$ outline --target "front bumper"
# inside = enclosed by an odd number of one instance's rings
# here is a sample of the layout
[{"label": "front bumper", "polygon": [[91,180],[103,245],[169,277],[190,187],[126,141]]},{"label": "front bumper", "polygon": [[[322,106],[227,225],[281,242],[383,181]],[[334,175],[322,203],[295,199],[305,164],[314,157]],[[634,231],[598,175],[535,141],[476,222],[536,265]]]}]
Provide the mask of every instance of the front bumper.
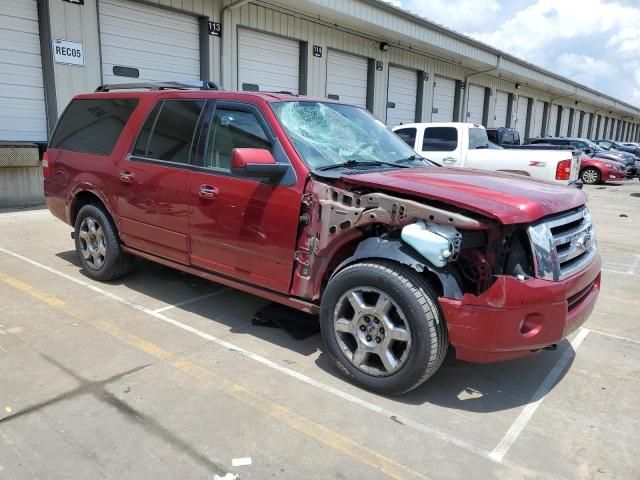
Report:
[{"label": "front bumper", "polygon": [[620,170],[612,168],[603,168],[602,175],[602,181],[619,180],[624,179],[627,174],[626,170]]},{"label": "front bumper", "polygon": [[460,300],[440,297],[439,302],[447,323],[451,346],[455,346],[457,359],[481,363],[487,363],[518,358],[527,356],[545,347],[558,343],[582,325],[592,312],[599,293],[601,261],[597,255],[586,269],[562,281],[553,281],[538,279],[519,280],[509,276],[499,276],[491,288],[479,296],[467,294]]}]

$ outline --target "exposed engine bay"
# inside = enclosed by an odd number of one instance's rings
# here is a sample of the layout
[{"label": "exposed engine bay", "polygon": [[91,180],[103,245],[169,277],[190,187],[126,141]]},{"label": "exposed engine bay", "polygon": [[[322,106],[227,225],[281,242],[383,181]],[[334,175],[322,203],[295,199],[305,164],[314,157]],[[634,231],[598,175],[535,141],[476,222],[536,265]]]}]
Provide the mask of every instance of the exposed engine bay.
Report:
[{"label": "exposed engine bay", "polygon": [[445,207],[425,202],[365,189],[352,190],[349,184],[329,184],[313,178],[308,184],[303,200],[299,241],[296,253],[296,265],[292,288],[294,295],[318,300],[324,285],[333,272],[353,262],[368,258],[386,259],[406,264],[419,272],[429,272],[439,278],[443,295],[459,299],[465,293],[479,295],[493,284],[496,275],[511,275],[523,280],[533,275],[533,258],[525,226],[505,226],[495,221],[461,209],[454,211],[450,204]]}]

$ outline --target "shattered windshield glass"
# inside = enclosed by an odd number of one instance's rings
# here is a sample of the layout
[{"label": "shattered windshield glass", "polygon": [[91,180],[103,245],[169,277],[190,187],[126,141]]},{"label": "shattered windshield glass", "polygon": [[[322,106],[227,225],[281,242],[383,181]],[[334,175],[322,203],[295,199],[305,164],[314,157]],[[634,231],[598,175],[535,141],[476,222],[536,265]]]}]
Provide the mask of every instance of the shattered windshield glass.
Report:
[{"label": "shattered windshield glass", "polygon": [[344,164],[351,166],[378,164],[405,167],[408,162],[415,162],[418,166],[432,165],[425,160],[417,156],[416,152],[378,120],[366,111],[357,107],[335,103],[308,101],[286,101],[272,103],[272,108],[300,156],[313,169],[326,169]]}]

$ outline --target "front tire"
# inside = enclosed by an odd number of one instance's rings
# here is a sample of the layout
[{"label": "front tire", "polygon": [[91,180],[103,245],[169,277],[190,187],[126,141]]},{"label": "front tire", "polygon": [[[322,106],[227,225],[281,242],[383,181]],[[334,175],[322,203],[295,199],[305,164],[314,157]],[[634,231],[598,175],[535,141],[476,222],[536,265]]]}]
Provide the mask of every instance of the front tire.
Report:
[{"label": "front tire", "polygon": [[589,167],[582,170],[580,174],[580,177],[583,183],[587,184],[591,184],[591,185],[600,183],[601,179],[601,174],[597,168]]},{"label": "front tire", "polygon": [[348,266],[331,279],[324,293],[321,304],[320,323],[327,352],[342,373],[369,390],[390,395],[405,393],[417,387],[434,374],[442,364],[448,350],[448,337],[445,323],[437,301],[437,295],[432,286],[417,272],[393,262],[371,261]]},{"label": "front tire", "polygon": [[116,228],[110,216],[103,207],[93,204],[87,204],[80,209],[76,218],[75,227],[75,245],[79,258],[86,273],[90,278],[100,281],[110,281],[121,277],[129,273],[134,265],[134,257],[122,251]]}]

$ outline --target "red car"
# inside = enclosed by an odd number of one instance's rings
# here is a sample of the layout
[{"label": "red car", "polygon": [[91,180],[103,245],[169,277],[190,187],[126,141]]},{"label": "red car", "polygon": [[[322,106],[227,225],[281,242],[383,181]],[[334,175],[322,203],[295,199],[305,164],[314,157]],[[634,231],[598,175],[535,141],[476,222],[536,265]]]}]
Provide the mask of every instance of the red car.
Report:
[{"label": "red car", "polygon": [[588,184],[595,184],[625,179],[626,171],[624,164],[615,161],[582,155],[580,165],[580,172],[579,176],[583,183]]},{"label": "red car", "polygon": [[465,361],[489,362],[522,357],[559,342],[588,319],[599,293],[601,263],[584,194],[580,190],[509,175],[440,167],[422,158],[364,109],[333,101],[280,94],[191,89],[174,84],[156,85],[101,87],[100,92],[76,96],[62,115],[52,136],[44,163],[46,202],[52,214],[74,227],[75,246],[87,276],[104,282],[127,274],[138,256],[317,315],[328,353],[341,372],[370,390],[392,394],[410,391],[437,371],[450,347]]}]

